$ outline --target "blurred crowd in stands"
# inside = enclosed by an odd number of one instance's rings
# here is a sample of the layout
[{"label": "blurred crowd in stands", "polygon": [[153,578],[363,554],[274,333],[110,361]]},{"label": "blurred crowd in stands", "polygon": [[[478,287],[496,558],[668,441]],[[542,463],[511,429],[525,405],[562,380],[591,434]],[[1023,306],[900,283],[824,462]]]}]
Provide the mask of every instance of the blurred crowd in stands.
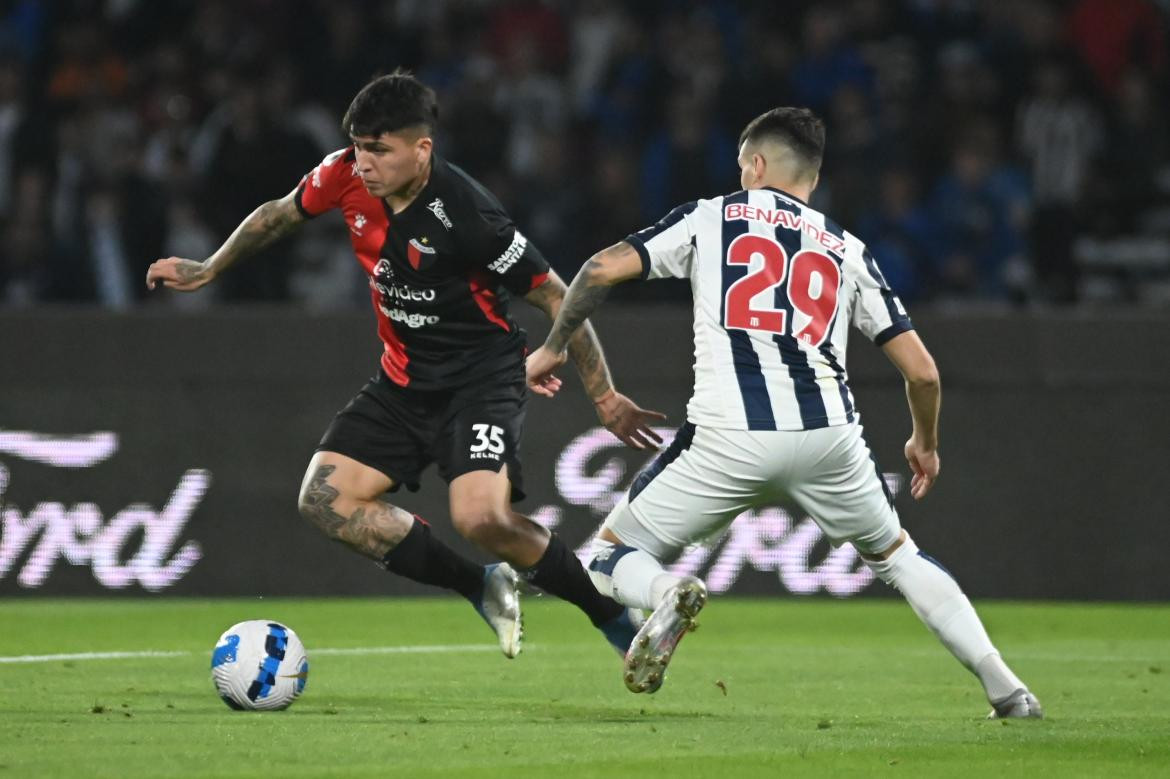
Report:
[{"label": "blurred crowd in stands", "polygon": [[663,216],[675,204],[737,189],[736,140],[745,122],[773,105],[798,104],[816,109],[828,124],[827,156],[813,203],[869,243],[894,287],[909,302],[943,306],[1095,302],[1170,305],[1170,71],[1167,46],[1169,0],[581,0],[7,0],[0,10],[0,307],[76,301],[120,310],[143,304],[202,307],[214,301],[290,301],[316,308],[352,307],[368,294],[339,219],[326,216],[195,296],[147,294],[142,281],[149,262],[173,254],[202,260],[257,204],[284,195],[326,154],[344,145],[339,120],[354,93],[372,76],[402,65],[438,90],[442,117],[436,148],[488,185],[566,279],[594,251]]}]

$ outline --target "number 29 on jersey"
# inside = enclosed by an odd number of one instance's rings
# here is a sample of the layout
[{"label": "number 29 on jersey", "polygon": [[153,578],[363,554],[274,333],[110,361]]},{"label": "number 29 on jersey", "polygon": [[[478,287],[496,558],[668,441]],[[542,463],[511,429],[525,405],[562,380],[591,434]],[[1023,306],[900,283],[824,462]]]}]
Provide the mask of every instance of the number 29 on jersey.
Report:
[{"label": "number 29 on jersey", "polygon": [[[837,263],[824,254],[810,250],[801,250],[789,259],[784,248],[775,240],[763,235],[743,234],[734,239],[727,250],[726,263],[732,266],[750,266],[753,256],[760,255],[763,261],[761,267],[736,281],[726,290],[724,328],[771,332],[778,335],[789,335],[817,348],[825,341],[837,309],[841,272]],[[782,292],[794,311],[802,315],[806,322],[793,332],[801,318],[795,316],[789,323],[787,309],[778,307],[756,308],[752,302],[765,291]],[[772,298],[779,304],[779,294]]]}]

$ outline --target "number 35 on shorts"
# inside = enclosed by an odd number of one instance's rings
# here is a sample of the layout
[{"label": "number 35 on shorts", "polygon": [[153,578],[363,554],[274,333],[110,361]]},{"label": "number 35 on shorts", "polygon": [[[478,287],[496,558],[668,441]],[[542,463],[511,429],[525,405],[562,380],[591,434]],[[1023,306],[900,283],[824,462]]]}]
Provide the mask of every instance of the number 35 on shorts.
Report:
[{"label": "number 35 on shorts", "polygon": [[[733,329],[756,330],[791,336],[813,346],[820,346],[825,340],[838,304],[838,291],[841,275],[839,266],[829,256],[810,250],[799,251],[790,260],[782,246],[774,239],[754,234],[745,234],[734,239],[728,249],[726,260],[728,265],[750,265],[754,256],[760,256],[763,262],[759,269],[742,277],[728,288],[725,301],[724,327]],[[793,322],[787,322],[787,311],[774,308],[754,308],[753,301],[762,293],[771,291],[783,284],[786,296],[794,311]]]},{"label": "number 35 on shorts", "polygon": [[504,429],[499,426],[480,423],[476,423],[471,426],[476,438],[469,450],[473,458],[488,458],[497,459],[505,452],[505,444],[503,438]]}]

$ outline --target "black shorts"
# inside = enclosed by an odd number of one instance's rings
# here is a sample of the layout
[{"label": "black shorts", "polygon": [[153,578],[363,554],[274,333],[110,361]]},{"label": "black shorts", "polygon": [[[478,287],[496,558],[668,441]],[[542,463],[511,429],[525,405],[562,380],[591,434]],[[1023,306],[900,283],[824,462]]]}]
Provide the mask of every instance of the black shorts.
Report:
[{"label": "black shorts", "polygon": [[526,410],[527,394],[523,367],[480,379],[465,387],[447,391],[417,391],[397,385],[379,371],[334,419],[316,449],[345,455],[385,474],[394,481],[393,492],[401,486],[417,492],[422,471],[434,461],[441,476],[448,483],[463,474],[479,470],[498,472],[507,464],[513,502],[523,499],[521,465],[518,452]]}]

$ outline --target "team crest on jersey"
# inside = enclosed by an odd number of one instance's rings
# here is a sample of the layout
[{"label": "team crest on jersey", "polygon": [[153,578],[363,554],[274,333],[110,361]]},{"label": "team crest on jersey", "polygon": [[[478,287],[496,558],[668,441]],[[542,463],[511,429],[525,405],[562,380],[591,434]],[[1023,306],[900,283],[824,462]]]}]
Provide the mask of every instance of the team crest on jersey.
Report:
[{"label": "team crest on jersey", "polygon": [[443,225],[447,230],[451,230],[453,226],[445,211],[443,201],[439,198],[435,198],[427,207]]},{"label": "team crest on jersey", "polygon": [[433,258],[437,251],[430,245],[427,236],[420,239],[410,239],[407,249],[407,253],[410,264],[415,270],[419,270],[422,264],[424,255]]}]

